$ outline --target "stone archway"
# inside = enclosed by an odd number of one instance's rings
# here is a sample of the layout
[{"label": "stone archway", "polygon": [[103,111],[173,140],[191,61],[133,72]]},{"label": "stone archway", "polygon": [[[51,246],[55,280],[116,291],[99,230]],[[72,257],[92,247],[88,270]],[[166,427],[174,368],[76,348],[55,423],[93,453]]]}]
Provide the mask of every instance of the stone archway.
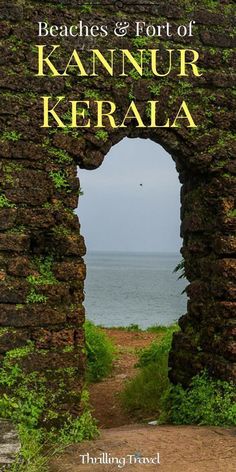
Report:
[{"label": "stone archway", "polygon": [[[64,0],[59,6],[40,2],[13,2],[1,7],[3,54],[5,61],[0,80],[2,93],[1,133],[0,256],[0,323],[2,327],[0,339],[1,361],[7,351],[28,346],[14,355],[25,373],[35,372],[47,379],[47,386],[53,393],[53,403],[50,408],[62,417],[69,412],[76,415],[80,410],[80,397],[85,370],[83,325],[84,319],[83,296],[85,243],[80,233],[79,221],[73,211],[77,207],[80,189],[75,165],[92,170],[101,164],[110,147],[125,137],[149,138],[163,146],[174,158],[182,186],[182,233],[186,275],[190,283],[188,289],[188,313],[180,320],[181,332],[175,335],[170,360],[170,377],[173,382],[181,382],[186,385],[194,374],[206,367],[217,377],[236,380],[235,356],[235,212],[234,208],[235,186],[235,116],[235,94],[232,89],[235,39],[232,35],[233,3],[216,1],[217,7],[197,7],[194,2],[187,2],[183,9],[175,1],[171,6],[162,1],[157,7],[150,1],[116,7],[109,4],[81,14],[86,22],[103,21],[112,25],[115,10],[120,17],[135,19],[139,13],[148,22],[166,17],[174,24],[182,24],[192,18],[197,22],[195,34],[190,40],[173,37],[174,49],[180,48],[189,43],[200,55],[199,64],[204,74],[198,78],[191,76],[181,81],[174,73],[155,82],[148,76],[138,79],[117,79],[101,75],[91,82],[90,78],[62,77],[37,77],[37,52],[34,47],[38,40],[35,24],[44,15],[52,25],[63,23],[65,16],[72,25],[78,20],[78,1],[69,3]],[[183,98],[188,99],[192,115],[198,126],[195,130],[182,125],[176,128],[135,128],[131,121],[127,128],[112,129],[108,121],[102,132],[95,128],[72,130],[68,127],[63,130],[42,128],[42,104],[40,99],[42,95],[67,96],[72,100],[89,98],[92,117],[99,98],[116,101],[119,116],[124,116],[127,105],[134,96],[141,112],[145,114],[148,99],[158,97],[158,114],[163,124],[167,117],[175,117]],[[132,38],[113,39],[111,47],[138,47]],[[71,39],[63,42],[63,51],[57,56],[58,64],[77,42]],[[63,102],[60,114],[66,122],[71,119],[67,104]],[[164,64],[164,49],[169,43],[163,37],[159,43]],[[94,43],[90,38],[83,40],[82,48],[93,47]],[[96,44],[105,49],[111,46],[104,38]],[[49,38],[47,44],[54,44],[54,38]],[[50,422],[56,418],[43,418]]]}]

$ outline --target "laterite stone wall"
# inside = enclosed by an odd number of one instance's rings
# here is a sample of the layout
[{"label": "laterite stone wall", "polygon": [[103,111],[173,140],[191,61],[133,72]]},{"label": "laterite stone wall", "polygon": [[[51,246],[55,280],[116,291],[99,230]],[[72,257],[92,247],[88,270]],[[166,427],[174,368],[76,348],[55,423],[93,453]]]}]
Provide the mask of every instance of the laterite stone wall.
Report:
[{"label": "laterite stone wall", "polygon": [[[182,253],[185,261],[185,271],[188,281],[188,311],[180,320],[181,331],[175,335],[170,358],[170,379],[187,385],[194,374],[207,367],[214,376],[230,380],[236,380],[236,365],[235,280],[236,276],[235,211],[235,164],[236,140],[234,132],[236,124],[235,111],[236,98],[235,81],[235,5],[233,1],[174,1],[168,2],[138,1],[112,2],[106,0],[86,14],[80,1],[32,1],[0,1],[0,70],[1,107],[0,128],[0,362],[8,351],[19,349],[14,357],[26,376],[36,372],[47,383],[49,408],[62,418],[68,413],[75,415],[80,412],[80,395],[84,380],[85,361],[83,324],[84,320],[84,282],[86,270],[83,258],[86,250],[78,218],[73,211],[79,206],[80,184],[77,174],[77,166],[91,170],[101,165],[110,148],[125,137],[150,139],[164,147],[174,159],[182,186],[181,197],[181,232],[183,239]],[[112,26],[117,15],[118,20],[143,21],[160,25],[167,20],[174,25],[187,23],[192,19],[196,21],[193,38],[172,38],[150,39],[144,48],[160,48],[164,63],[164,49],[189,47],[198,51],[200,55],[199,65],[203,74],[200,78],[192,76],[180,80],[175,71],[166,77],[155,79],[149,76],[137,79],[108,77],[104,72],[98,77],[37,77],[37,55],[36,44],[63,44],[57,58],[59,67],[74,48],[86,50],[95,47],[105,50],[111,48],[137,49],[133,37],[84,38],[80,39],[38,38],[37,21],[47,21],[51,24],[76,24],[80,18],[88,24],[106,24]],[[183,99],[187,100],[198,129],[187,128],[184,123],[178,128],[139,129],[131,122],[127,128],[113,129],[108,125],[102,134],[93,128],[58,130],[55,125],[49,129],[42,129],[42,97],[46,95],[65,96],[72,100],[91,100],[91,118],[95,112],[95,101],[101,99],[117,102],[118,116],[123,117],[133,96],[140,110],[145,111],[147,100],[159,100],[158,110],[161,120],[175,116]],[[60,108],[65,120],[69,120],[67,101]],[[54,422],[55,415],[48,416],[45,412],[44,422]]]}]

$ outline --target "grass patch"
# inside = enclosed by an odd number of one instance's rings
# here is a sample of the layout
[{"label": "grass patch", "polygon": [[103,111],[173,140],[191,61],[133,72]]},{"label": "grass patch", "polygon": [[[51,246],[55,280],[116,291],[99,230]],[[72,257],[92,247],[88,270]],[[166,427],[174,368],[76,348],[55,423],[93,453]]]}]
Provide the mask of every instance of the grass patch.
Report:
[{"label": "grass patch", "polygon": [[153,415],[160,416],[162,415],[167,392],[169,391],[170,385],[168,377],[168,355],[172,340],[173,333],[178,329],[177,324],[168,328],[162,327],[154,327],[156,333],[165,333],[161,340],[152,342],[150,346],[139,351],[139,359],[137,365],[140,369],[137,375],[130,381],[126,385],[124,390],[121,395],[122,403],[127,410],[138,417],[149,417]]},{"label": "grass patch", "polygon": [[141,332],[143,331],[141,327],[137,324],[131,324],[127,326],[121,326],[115,327],[117,326],[109,328],[110,329],[118,330],[119,331],[136,332]]},{"label": "grass patch", "polygon": [[[106,328],[108,329],[112,329],[120,331],[135,332],[147,332],[159,334],[164,334],[168,332],[169,330],[173,329],[177,329],[177,324],[172,325],[168,326],[160,325],[154,325],[147,328],[142,328],[137,324],[131,324],[127,326],[117,326]],[[105,328],[104,326],[100,325],[101,328]]]},{"label": "grass patch", "polygon": [[146,331],[151,333],[158,334],[163,334],[163,335],[167,333],[171,330],[177,331],[178,329],[178,325],[176,324],[174,324],[169,326],[159,325],[154,325],[148,328],[147,329]]},{"label": "grass patch", "polygon": [[110,339],[100,328],[96,326],[91,322],[87,320],[85,323],[85,332],[86,344],[87,362],[88,360],[87,369],[87,380],[90,382],[96,382],[109,375],[112,369],[115,353],[115,348],[113,343]]},{"label": "grass patch", "polygon": [[[162,362],[162,358],[168,361],[168,357],[171,346],[172,341],[173,333],[179,330],[178,324],[167,327],[163,331],[163,327],[156,327],[156,333],[163,333],[164,335],[160,341],[156,340],[152,342],[150,346],[139,351],[139,360],[137,364],[138,367],[145,367],[151,364],[155,363],[159,365],[159,362]],[[167,375],[167,370],[166,373]]]},{"label": "grass patch", "polygon": [[22,425],[19,425],[18,430],[19,435],[22,447],[20,453],[10,468],[10,472],[48,472],[48,465],[51,458],[55,451],[48,452],[46,455],[44,451],[44,446],[42,443],[42,436],[40,431],[36,430],[29,430]]},{"label": "grass patch", "polygon": [[169,385],[168,376],[166,375],[167,367],[167,358],[162,358],[159,363],[153,363],[141,369],[135,378],[128,382],[124,390],[121,395],[122,402],[126,409],[138,418],[147,417],[149,418],[153,415],[160,415],[163,407],[163,393],[168,389]]}]

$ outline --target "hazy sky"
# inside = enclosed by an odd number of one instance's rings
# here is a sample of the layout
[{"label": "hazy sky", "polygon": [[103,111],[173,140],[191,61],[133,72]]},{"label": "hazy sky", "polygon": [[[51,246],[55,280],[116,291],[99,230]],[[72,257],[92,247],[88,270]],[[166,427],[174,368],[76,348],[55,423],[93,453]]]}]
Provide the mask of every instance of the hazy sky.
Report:
[{"label": "hazy sky", "polygon": [[110,150],[100,168],[92,171],[78,169],[84,195],[80,199],[78,212],[81,224],[81,231],[85,238],[88,251],[93,250],[161,252],[178,252],[181,245],[179,234],[180,230],[180,185],[174,162],[168,153],[160,146],[149,140],[126,138]]}]

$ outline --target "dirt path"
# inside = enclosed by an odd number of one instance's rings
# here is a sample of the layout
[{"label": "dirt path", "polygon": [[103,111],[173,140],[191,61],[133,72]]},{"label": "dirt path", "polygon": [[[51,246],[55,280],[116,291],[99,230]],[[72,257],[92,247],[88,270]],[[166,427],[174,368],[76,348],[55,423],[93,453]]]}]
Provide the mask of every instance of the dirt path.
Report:
[{"label": "dirt path", "polygon": [[[158,335],[150,333],[130,332],[113,329],[105,331],[114,339],[118,349],[118,356],[111,376],[107,379],[90,387],[90,397],[92,408],[101,428],[101,434],[99,439],[68,447],[65,452],[51,463],[50,472],[112,472],[122,470],[126,472],[138,471],[183,472],[236,472],[236,429],[231,429],[183,426],[179,427],[171,426],[156,426],[135,424],[135,420],[124,411],[120,402],[119,393],[122,389],[125,381],[135,375],[134,365],[137,359],[134,350],[148,345]],[[158,452],[159,454],[160,464],[146,463],[152,460],[158,462]],[[98,458],[96,464],[91,462],[91,458]],[[89,463],[88,456],[83,458],[80,456],[90,454]],[[138,459],[131,456],[135,455]]]},{"label": "dirt path", "polygon": [[124,383],[135,375],[136,371],[134,367],[137,360],[136,350],[144,347],[150,344],[159,335],[146,332],[125,331],[116,329],[106,329],[106,333],[112,338],[117,348],[117,358],[114,364],[114,368],[111,376],[98,383],[94,384],[90,386],[90,401],[94,416],[98,421],[99,427],[106,428],[117,427],[133,423],[137,421],[125,411],[120,402],[119,394],[124,387]]}]

